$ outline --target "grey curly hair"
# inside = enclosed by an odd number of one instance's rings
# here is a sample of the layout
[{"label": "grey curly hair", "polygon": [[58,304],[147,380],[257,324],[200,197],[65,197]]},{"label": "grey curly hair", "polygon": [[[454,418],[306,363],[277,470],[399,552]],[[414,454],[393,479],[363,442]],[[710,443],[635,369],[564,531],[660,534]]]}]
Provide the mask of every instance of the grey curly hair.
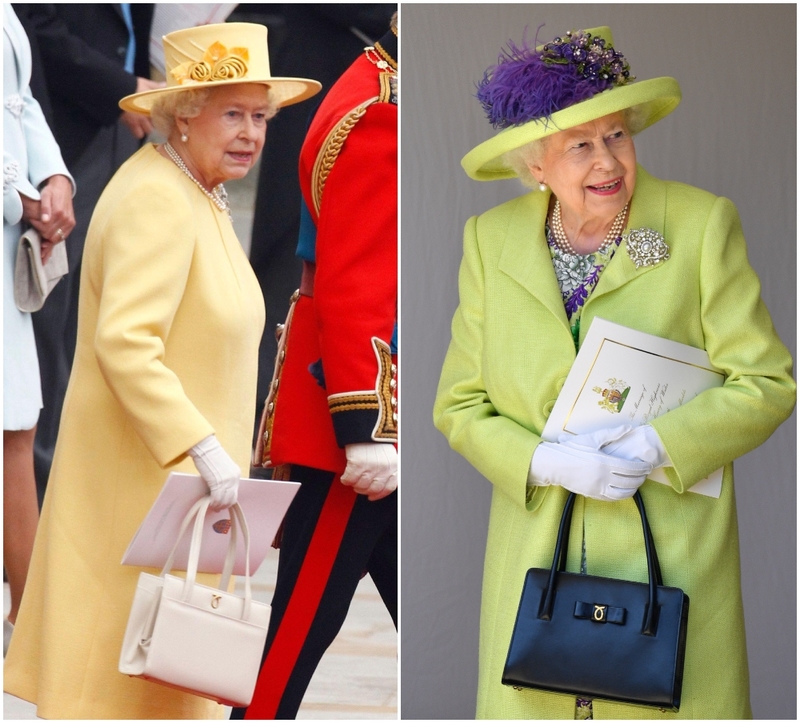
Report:
[{"label": "grey curly hair", "polygon": [[[209,101],[213,92],[223,85],[210,88],[195,88],[180,92],[166,93],[154,102],[150,113],[152,122],[155,129],[167,139],[175,129],[177,117],[193,118],[198,116]],[[264,86],[267,93],[267,120],[273,118],[279,110],[279,104],[274,95],[268,87]]]},{"label": "grey curly hair", "polygon": [[[521,183],[528,188],[537,189],[539,184],[529,167],[540,162],[547,147],[550,137],[548,136],[531,142],[513,150],[506,152],[503,157],[505,164],[511,168],[519,178]],[[635,106],[621,111],[629,133],[633,136],[642,130],[646,121],[646,117],[641,106]]]}]

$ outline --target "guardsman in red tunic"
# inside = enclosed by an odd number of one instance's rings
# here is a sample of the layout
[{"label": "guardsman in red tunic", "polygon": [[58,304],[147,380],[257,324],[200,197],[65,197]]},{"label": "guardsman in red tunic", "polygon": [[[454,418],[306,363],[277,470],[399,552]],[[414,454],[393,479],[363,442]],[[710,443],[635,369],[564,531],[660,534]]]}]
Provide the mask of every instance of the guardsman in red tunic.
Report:
[{"label": "guardsman in red tunic", "polygon": [[350,67],[328,93],[314,117],[301,152],[299,170],[304,203],[298,252],[304,263],[301,284],[280,334],[275,374],[263,414],[255,464],[275,468],[273,476],[303,483],[284,521],[278,575],[264,660],[253,699],[248,709],[235,709],[231,718],[264,719],[294,718],[319,660],[340,629],[361,576],[368,571],[396,625],[397,593],[397,96],[397,31],[394,27]]}]

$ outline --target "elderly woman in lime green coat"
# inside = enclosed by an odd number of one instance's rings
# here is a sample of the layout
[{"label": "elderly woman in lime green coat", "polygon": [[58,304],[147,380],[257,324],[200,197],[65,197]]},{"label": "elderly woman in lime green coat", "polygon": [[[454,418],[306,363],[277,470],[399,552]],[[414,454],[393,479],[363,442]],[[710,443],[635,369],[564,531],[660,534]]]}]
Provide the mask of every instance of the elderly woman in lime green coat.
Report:
[{"label": "elderly woman in lime green coat", "polygon": [[[469,175],[479,180],[514,176],[513,158],[505,154],[530,141],[549,140],[522,160],[542,189],[513,200],[467,221],[459,283],[460,301],[435,403],[434,420],[452,446],[494,484],[483,582],[477,717],[482,718],[727,718],[751,718],[732,461],[764,442],[793,409],[795,398],[791,356],[777,336],[760,295],[760,284],[747,259],[745,241],[735,207],[729,200],[680,183],[660,181],[647,173],[617,144],[632,123],[644,128],[673,110],[680,98],[676,86],[659,79],[604,89],[577,104],[555,109],[549,125],[527,118],[473,150],[462,162]],[[527,568],[551,566],[556,533],[568,491],[583,493],[576,500],[567,570],[646,582],[647,570],[639,515],[630,497],[637,486],[644,500],[666,584],[682,589],[691,598],[681,705],[678,713],[600,700],[584,701],[572,696],[503,686],[501,679]],[[636,461],[664,463],[670,486],[648,480],[646,468],[629,493],[592,490],[581,480],[560,487],[539,454],[555,447],[539,437],[588,328],[595,316],[708,351],[712,364],[726,375],[725,383],[651,422],[647,443],[625,445],[613,454]],[[562,225],[568,244],[592,243],[591,234],[570,233],[568,212],[577,206],[570,195],[577,188],[594,208],[609,209],[599,237],[604,248],[560,250],[552,227]],[[590,256],[600,271],[576,312],[554,267]],[[649,266],[636,266],[627,232],[644,227],[657,232],[668,248],[668,256]],[[720,498],[693,493],[692,485],[724,466]],[[569,164],[588,152],[589,182],[572,188]],[[528,51],[510,54],[509,64],[534,62],[542,55]],[[609,239],[605,232],[619,214],[625,229]],[[563,199],[563,219],[553,217],[554,203]],[[586,33],[610,39],[608,28]],[[618,207],[607,203],[613,193],[619,194]],[[485,107],[498,102],[483,95]]]}]

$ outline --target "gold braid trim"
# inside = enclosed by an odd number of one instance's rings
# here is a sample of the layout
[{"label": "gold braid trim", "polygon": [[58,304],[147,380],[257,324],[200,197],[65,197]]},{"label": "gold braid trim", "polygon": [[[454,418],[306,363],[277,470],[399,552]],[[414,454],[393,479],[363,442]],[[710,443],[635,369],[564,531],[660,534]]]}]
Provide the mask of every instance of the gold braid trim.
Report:
[{"label": "gold braid trim", "polygon": [[374,47],[377,53],[389,64],[392,69],[396,72],[398,71],[398,64],[396,60],[381,46],[379,42],[375,42]]},{"label": "gold braid trim", "polygon": [[397,93],[396,82],[397,76],[390,73],[381,73],[379,77],[380,89],[379,102],[386,103],[397,103],[396,97]]},{"label": "gold braid trim", "polygon": [[281,378],[288,348],[289,333],[295,307],[300,296],[299,291],[295,291],[290,300],[290,307],[284,324],[278,324],[276,330],[276,338],[278,342],[278,346],[272,380],[269,389],[268,395],[264,405],[251,466],[268,468],[273,466],[270,457],[273,425]]},{"label": "gold braid trim", "polygon": [[376,384],[376,390],[380,406],[380,415],[372,436],[375,441],[386,440],[397,440],[398,425],[397,420],[397,367],[393,364],[390,347],[382,340],[373,336],[372,341],[379,368]]},{"label": "gold braid trim", "polygon": [[378,410],[380,406],[376,393],[367,392],[365,393],[331,395],[328,400],[329,409],[332,414],[339,412],[355,410]]},{"label": "gold braid trim", "polygon": [[377,362],[378,370],[375,390],[362,390],[331,395],[328,398],[329,411],[333,414],[341,412],[370,410],[377,412],[377,420],[371,434],[372,440],[376,442],[396,442],[398,427],[397,402],[397,366],[392,363],[391,349],[384,341],[377,337],[372,337],[371,341]]},{"label": "gold braid trim", "polygon": [[370,105],[379,100],[379,95],[359,105],[344,116],[333,128],[328,135],[319,152],[313,168],[311,188],[312,192],[312,199],[315,213],[319,215],[323,190],[328,177],[347,137],[355,125],[363,116]]}]

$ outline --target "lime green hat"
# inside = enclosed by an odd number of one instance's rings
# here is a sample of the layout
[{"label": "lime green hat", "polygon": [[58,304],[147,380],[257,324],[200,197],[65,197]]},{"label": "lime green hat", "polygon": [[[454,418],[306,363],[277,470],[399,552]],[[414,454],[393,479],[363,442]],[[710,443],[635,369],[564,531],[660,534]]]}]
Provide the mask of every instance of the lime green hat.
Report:
[{"label": "lime green hat", "polygon": [[517,174],[502,160],[505,153],[534,141],[619,111],[638,106],[641,130],[664,118],[677,107],[681,99],[681,91],[676,79],[664,77],[636,82],[623,56],[614,49],[611,31],[607,26],[569,33],[533,50],[524,45],[517,47],[511,43],[496,65],[487,70],[477,95],[494,126],[503,129],[494,137],[478,145],[463,157],[461,163],[468,176],[476,180],[487,181],[511,178]]}]

